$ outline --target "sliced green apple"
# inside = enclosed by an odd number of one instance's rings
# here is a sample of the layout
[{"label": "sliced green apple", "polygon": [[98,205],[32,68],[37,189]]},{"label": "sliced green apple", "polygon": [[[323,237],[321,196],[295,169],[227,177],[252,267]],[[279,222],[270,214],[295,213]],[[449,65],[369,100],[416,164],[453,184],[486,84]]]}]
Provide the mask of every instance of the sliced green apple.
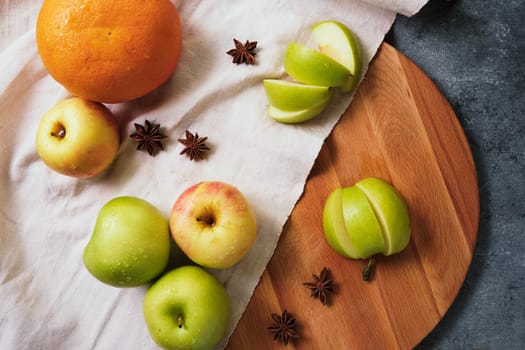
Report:
[{"label": "sliced green apple", "polygon": [[401,194],[391,185],[382,179],[370,177],[360,181],[356,185],[367,197],[377,217],[382,228],[385,242],[385,247],[383,254],[388,256],[401,251],[406,247],[410,239],[411,233],[409,213],[408,208]]},{"label": "sliced green apple", "polygon": [[297,81],[307,84],[323,86],[329,86],[333,87],[340,86],[346,83],[351,76],[350,70],[340,63],[318,51],[303,45],[293,42],[288,44],[285,54],[284,61],[284,67],[286,72]]},{"label": "sliced green apple", "polygon": [[352,244],[352,248],[357,254],[354,258],[365,259],[375,254],[383,252],[385,245],[382,229],[374,212],[366,196],[359,188],[353,186],[342,189],[342,207],[345,226],[350,239],[348,243]]},{"label": "sliced green apple", "polygon": [[340,22],[332,20],[327,20],[315,24],[312,28],[312,34],[319,47],[319,51],[345,66],[351,72],[351,76],[341,85],[341,90],[344,92],[352,91],[357,85],[360,79],[362,72],[362,60],[360,44],[357,38],[349,28]]},{"label": "sliced green apple", "polygon": [[340,255],[350,258],[358,258],[360,254],[353,245],[347,232],[343,214],[342,203],[342,188],[335,188],[326,200],[323,212],[323,229],[325,237],[330,247]]},{"label": "sliced green apple", "polygon": [[269,116],[273,119],[280,122],[290,124],[304,122],[313,118],[320,114],[324,110],[328,104],[330,100],[330,96],[324,101],[318,105],[310,108],[294,111],[287,111],[283,110],[269,104],[268,112]]},{"label": "sliced green apple", "polygon": [[294,111],[311,108],[319,105],[331,97],[332,91],[329,87],[325,86],[308,85],[286,80],[272,79],[264,79],[263,84],[269,104],[281,110],[288,111]]}]

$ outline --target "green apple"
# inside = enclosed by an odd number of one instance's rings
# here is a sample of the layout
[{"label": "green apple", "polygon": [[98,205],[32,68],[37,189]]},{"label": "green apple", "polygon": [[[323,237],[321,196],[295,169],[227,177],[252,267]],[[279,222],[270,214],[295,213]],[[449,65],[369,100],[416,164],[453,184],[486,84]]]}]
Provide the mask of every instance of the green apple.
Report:
[{"label": "green apple", "polygon": [[225,333],[229,317],[230,309],[229,297],[224,287],[214,276],[197,266],[183,266],[166,273],[149,288],[145,295],[143,303],[143,312],[146,324],[152,338],[161,348],[174,350],[181,349],[205,350],[210,349],[219,342]]},{"label": "green apple", "polygon": [[356,185],[359,189],[363,191],[369,200],[375,212],[382,227],[385,240],[385,248],[383,252],[384,255],[390,255],[402,251],[407,245],[410,239],[411,234],[409,210],[402,196],[393,186],[381,179],[372,177],[359,181]]},{"label": "green apple", "polygon": [[282,110],[271,105],[268,108],[268,113],[271,118],[277,121],[290,124],[304,122],[313,118],[320,114],[327,106],[330,102],[330,98],[329,98],[317,105],[310,108],[301,110],[293,111],[288,111]]},{"label": "green apple", "polygon": [[128,196],[114,198],[105,204],[99,212],[93,232],[83,254],[83,262],[89,272],[100,281],[116,287],[132,287],[146,284],[161,274],[168,264],[170,249],[170,237],[168,221],[158,209],[150,203],[142,199]]},{"label": "green apple", "polygon": [[170,223],[171,233],[175,241],[182,251],[193,261],[202,266],[212,268],[226,268],[235,264],[243,258],[251,248],[255,240],[257,229],[256,217],[253,208],[244,196],[235,186],[219,181],[205,181],[196,184],[185,190],[176,200],[170,214]]},{"label": "green apple", "polygon": [[88,178],[102,173],[114,160],[120,145],[119,128],[114,116],[108,108],[102,104],[82,99],[77,97],[73,97],[59,102],[43,115],[39,124],[36,137],[36,148],[37,152],[46,165],[52,169],[64,175],[80,178]]},{"label": "green apple", "polygon": [[358,40],[354,33],[345,25],[337,21],[331,20],[316,23],[312,28],[312,34],[319,47],[319,51],[345,66],[351,72],[351,76],[347,80],[341,87],[342,92],[348,92],[354,89],[357,85],[361,77],[362,71],[362,61],[361,48]]},{"label": "green apple", "polygon": [[307,109],[317,106],[326,101],[329,100],[332,95],[332,91],[329,87],[303,84],[286,80],[272,79],[264,79],[263,84],[268,101],[270,105],[280,110],[289,111],[295,111]]},{"label": "green apple", "polygon": [[291,77],[300,82],[307,84],[323,86],[336,87],[345,84],[352,74],[345,66],[324,54],[307,46],[292,42],[288,44],[285,54],[284,61],[284,66],[285,70]]},{"label": "green apple", "polygon": [[360,181],[353,186],[343,188],[339,187],[333,190],[326,200],[323,212],[323,229],[325,237],[330,247],[343,256],[355,259],[364,259],[379,253],[390,255],[401,251],[406,247],[410,239],[410,222],[408,208],[401,194],[393,187],[383,180],[376,178],[367,178]]}]

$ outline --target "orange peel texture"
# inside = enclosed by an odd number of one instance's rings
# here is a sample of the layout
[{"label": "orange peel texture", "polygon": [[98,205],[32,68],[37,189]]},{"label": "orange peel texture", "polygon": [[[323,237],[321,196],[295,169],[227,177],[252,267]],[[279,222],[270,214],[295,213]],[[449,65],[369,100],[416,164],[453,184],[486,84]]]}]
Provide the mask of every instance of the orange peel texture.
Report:
[{"label": "orange peel texture", "polygon": [[182,44],[182,27],[179,14],[175,6],[168,0],[113,0],[44,0],[36,23],[36,36],[39,53],[43,63],[53,78],[72,94],[93,101],[109,103],[123,102],[142,97],[162,85],[174,72],[181,54]]}]

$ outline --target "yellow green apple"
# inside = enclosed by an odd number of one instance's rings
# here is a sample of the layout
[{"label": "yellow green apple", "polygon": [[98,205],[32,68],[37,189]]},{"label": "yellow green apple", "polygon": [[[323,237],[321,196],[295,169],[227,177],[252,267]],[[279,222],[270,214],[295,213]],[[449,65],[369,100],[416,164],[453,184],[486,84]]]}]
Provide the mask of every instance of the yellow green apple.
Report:
[{"label": "yellow green apple", "polygon": [[43,162],[52,169],[64,175],[80,178],[88,178],[102,173],[114,160],[120,145],[119,128],[114,116],[108,108],[103,104],[86,100],[81,98],[74,97],[60,101],[44,114],[39,123],[36,138],[36,150]]},{"label": "yellow green apple", "polygon": [[352,75],[348,68],[323,53],[301,44],[292,42],[288,44],[285,54],[284,61],[284,69],[291,77],[300,82],[307,84],[323,86],[336,87],[345,84]]},{"label": "yellow green apple", "polygon": [[269,104],[268,113],[271,118],[282,123],[288,123],[290,124],[304,122],[313,118],[320,114],[327,106],[330,102],[330,98],[329,98],[319,104],[309,108],[300,110],[292,111],[282,110]]},{"label": "yellow green apple", "polygon": [[342,92],[348,92],[354,89],[357,85],[361,77],[362,71],[362,57],[360,44],[356,36],[347,26],[340,22],[332,20],[326,20],[315,24],[312,28],[312,34],[319,47],[319,51],[345,66],[350,71],[351,75],[346,82],[341,85]]},{"label": "yellow green apple", "polygon": [[171,350],[184,349],[210,349],[219,342],[225,333],[230,313],[230,304],[229,297],[224,287],[213,275],[198,266],[184,266],[175,269],[165,274],[148,289],[144,297],[143,306],[143,314],[147,327],[152,338],[160,347]]},{"label": "yellow green apple", "polygon": [[311,108],[329,100],[332,95],[332,91],[329,87],[304,84],[287,80],[277,79],[264,79],[263,84],[268,101],[271,106],[284,111],[297,111]]},{"label": "yellow green apple", "polygon": [[392,185],[381,179],[372,177],[364,179],[349,187],[338,187],[333,190],[326,200],[323,212],[323,229],[325,237],[330,247],[339,254],[349,258],[358,259],[364,259],[379,253],[390,255],[402,251],[407,245],[411,237],[409,210],[402,196]]},{"label": "yellow green apple", "polygon": [[219,181],[202,181],[188,188],[176,199],[170,214],[170,226],[172,237],[183,252],[193,261],[200,265],[210,268],[227,268],[239,262],[250,250],[256,238],[257,226],[255,212],[246,198],[235,186]]},{"label": "yellow green apple", "polygon": [[162,274],[168,263],[170,250],[170,237],[168,221],[158,209],[150,203],[140,198],[128,196],[115,197],[106,203],[99,212],[92,235],[83,252],[83,262],[88,271],[101,282],[117,287],[133,287],[145,284]]}]

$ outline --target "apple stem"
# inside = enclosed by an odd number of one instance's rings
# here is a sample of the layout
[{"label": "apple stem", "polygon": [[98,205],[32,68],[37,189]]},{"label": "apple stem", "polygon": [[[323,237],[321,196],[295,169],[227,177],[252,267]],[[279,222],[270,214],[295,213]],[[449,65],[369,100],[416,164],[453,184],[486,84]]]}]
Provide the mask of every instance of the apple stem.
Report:
[{"label": "apple stem", "polygon": [[60,126],[60,127],[57,132],[53,131],[51,132],[51,136],[62,138],[64,138],[66,134],[66,130],[62,127],[64,126]]},{"label": "apple stem", "polygon": [[197,221],[200,222],[202,221],[203,222],[207,225],[209,226],[213,226],[215,225],[215,221],[213,217],[210,217],[206,216],[204,217],[197,217]]},{"label": "apple stem", "polygon": [[370,257],[367,265],[363,271],[362,273],[362,277],[364,281],[368,281],[372,278],[374,263],[374,258],[372,257]]},{"label": "apple stem", "polygon": [[183,318],[182,314],[179,314],[178,317],[177,321],[179,329],[180,328],[184,327],[183,326]]}]

